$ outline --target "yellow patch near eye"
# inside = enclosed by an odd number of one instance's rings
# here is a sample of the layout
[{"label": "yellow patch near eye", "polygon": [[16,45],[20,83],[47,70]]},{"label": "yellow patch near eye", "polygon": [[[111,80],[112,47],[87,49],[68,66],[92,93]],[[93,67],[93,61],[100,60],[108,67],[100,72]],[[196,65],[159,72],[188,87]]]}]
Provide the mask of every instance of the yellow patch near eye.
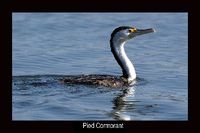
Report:
[{"label": "yellow patch near eye", "polygon": [[131,32],[136,32],[138,30],[135,28],[130,29]]}]

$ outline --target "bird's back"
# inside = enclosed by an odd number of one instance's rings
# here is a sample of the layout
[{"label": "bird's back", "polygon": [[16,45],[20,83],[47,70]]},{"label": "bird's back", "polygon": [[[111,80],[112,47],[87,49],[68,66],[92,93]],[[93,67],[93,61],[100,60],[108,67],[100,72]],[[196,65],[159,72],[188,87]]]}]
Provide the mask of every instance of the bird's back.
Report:
[{"label": "bird's back", "polygon": [[123,81],[120,77],[111,75],[99,75],[94,74],[90,75],[72,75],[66,76],[62,79],[59,80],[63,83],[70,84],[77,84],[94,85],[99,85],[107,87],[115,88],[120,87],[127,86],[128,84]]}]

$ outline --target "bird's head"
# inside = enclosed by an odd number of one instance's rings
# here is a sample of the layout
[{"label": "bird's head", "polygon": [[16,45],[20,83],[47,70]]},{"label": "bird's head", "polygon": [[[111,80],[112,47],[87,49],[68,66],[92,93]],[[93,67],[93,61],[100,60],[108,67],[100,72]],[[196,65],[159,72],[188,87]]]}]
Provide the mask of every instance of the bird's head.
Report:
[{"label": "bird's head", "polygon": [[136,36],[145,34],[154,32],[156,31],[152,28],[146,29],[138,29],[134,27],[124,26],[122,26],[117,28],[112,32],[111,36],[111,40],[120,41],[124,42],[135,37]]}]

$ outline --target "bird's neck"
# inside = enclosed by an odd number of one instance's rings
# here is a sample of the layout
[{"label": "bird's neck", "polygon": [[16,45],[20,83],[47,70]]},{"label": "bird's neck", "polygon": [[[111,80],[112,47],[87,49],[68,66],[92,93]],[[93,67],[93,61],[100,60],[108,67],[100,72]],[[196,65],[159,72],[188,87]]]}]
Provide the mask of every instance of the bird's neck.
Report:
[{"label": "bird's neck", "polygon": [[126,54],[124,47],[124,44],[127,42],[119,40],[115,41],[116,40],[110,40],[110,42],[111,50],[116,60],[120,66],[122,70],[123,74],[123,78],[125,78],[129,81],[127,82],[131,82],[136,78],[136,74],[135,69],[132,63]]}]

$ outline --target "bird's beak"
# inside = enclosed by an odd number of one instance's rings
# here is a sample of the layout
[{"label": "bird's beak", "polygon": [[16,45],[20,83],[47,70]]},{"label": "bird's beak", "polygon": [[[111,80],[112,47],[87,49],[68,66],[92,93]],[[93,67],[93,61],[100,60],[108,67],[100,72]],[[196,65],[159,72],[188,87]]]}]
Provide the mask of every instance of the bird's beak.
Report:
[{"label": "bird's beak", "polygon": [[149,33],[156,32],[155,29],[151,28],[147,29],[139,29],[133,28],[136,30],[132,30],[134,31],[130,34],[130,38],[140,35],[141,35]]},{"label": "bird's beak", "polygon": [[135,31],[136,35],[141,35],[149,33],[155,32],[155,29],[151,28],[147,29],[137,29],[136,33]]}]

